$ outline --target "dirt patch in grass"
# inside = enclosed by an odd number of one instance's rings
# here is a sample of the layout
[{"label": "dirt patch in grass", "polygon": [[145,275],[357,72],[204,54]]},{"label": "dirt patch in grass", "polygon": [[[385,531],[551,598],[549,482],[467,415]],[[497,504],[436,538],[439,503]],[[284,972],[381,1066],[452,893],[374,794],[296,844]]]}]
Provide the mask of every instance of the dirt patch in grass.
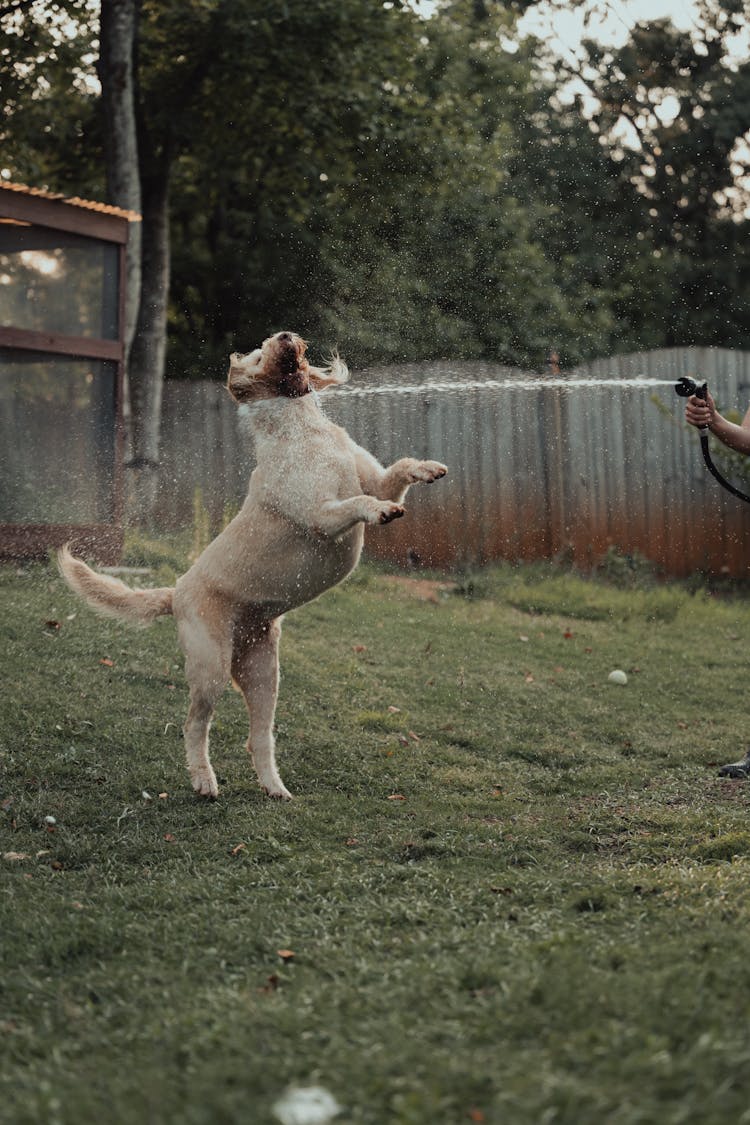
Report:
[{"label": "dirt patch in grass", "polygon": [[379,579],[386,588],[391,588],[419,601],[424,601],[438,604],[457,589],[457,584],[453,582],[408,576],[387,575]]}]

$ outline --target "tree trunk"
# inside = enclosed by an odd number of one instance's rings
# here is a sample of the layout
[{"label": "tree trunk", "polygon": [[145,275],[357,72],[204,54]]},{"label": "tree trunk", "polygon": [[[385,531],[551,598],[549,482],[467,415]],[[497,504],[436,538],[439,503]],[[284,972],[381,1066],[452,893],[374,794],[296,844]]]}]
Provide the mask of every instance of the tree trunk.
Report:
[{"label": "tree trunk", "polygon": [[153,175],[143,181],[143,228],[141,294],[137,324],[130,355],[131,444],[131,467],[135,470],[133,498],[140,514],[148,516],[155,498],[156,474],[158,468],[162,393],[166,346],[170,264],[169,215],[169,161],[165,159]]},{"label": "tree trunk", "polygon": [[[139,0],[102,0],[100,23],[100,55],[97,68],[102,90],[102,98],[105,120],[105,157],[109,200],[112,204],[137,213],[141,212],[141,185],[139,169],[133,61]],[[141,288],[141,223],[131,223],[129,233],[126,267],[126,300],[125,355],[126,366],[136,326]]]}]

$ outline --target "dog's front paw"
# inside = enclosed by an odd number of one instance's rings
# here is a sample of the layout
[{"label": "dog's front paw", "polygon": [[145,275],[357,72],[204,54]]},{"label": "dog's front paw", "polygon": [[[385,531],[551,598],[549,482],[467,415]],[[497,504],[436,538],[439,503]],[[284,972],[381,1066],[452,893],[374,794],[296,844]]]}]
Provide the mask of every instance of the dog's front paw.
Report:
[{"label": "dog's front paw", "polygon": [[405,514],[405,509],[403,505],[389,501],[377,502],[377,506],[374,509],[370,522],[382,525],[390,522],[395,519],[400,518]]},{"label": "dog's front paw", "polygon": [[416,461],[411,468],[409,475],[411,479],[411,483],[431,483],[443,477],[447,474],[447,466],[441,463],[434,461]]},{"label": "dog's front paw", "polygon": [[219,790],[215,774],[212,768],[196,770],[190,774],[193,788],[199,796],[210,799],[214,799],[218,796]]}]

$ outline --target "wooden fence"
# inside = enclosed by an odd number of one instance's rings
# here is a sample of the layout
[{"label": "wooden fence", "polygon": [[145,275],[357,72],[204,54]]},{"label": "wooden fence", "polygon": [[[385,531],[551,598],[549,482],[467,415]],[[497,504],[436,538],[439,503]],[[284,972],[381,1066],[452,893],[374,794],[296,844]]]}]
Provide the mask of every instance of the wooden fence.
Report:
[{"label": "wooden fence", "polygon": [[[745,577],[750,550],[750,507],[726,493],[704,469],[696,432],[683,423],[683,404],[669,387],[632,386],[637,377],[675,381],[683,374],[707,379],[721,409],[744,412],[750,402],[750,353],[713,348],[680,348],[600,360],[567,373],[568,380],[614,380],[619,386],[560,386],[540,377],[486,363],[435,363],[386,367],[353,374],[349,388],[325,393],[325,411],[386,464],[405,454],[440,459],[449,465],[449,477],[431,487],[417,487],[409,494],[406,518],[368,533],[368,552],[400,562],[456,568],[482,564],[490,560],[547,558],[565,552],[582,567],[590,566],[611,547],[647,556],[668,574],[683,575],[699,570]],[[242,503],[253,458],[228,394],[216,383],[170,382],[165,387],[162,468],[153,518],[156,525],[171,529],[191,523],[196,500],[206,508],[214,528]]]}]

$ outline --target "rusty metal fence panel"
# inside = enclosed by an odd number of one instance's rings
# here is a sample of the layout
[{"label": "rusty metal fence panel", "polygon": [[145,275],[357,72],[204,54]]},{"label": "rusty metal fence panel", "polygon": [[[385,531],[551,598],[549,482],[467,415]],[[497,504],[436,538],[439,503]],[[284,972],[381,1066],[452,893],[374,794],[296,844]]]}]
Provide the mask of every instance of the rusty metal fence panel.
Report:
[{"label": "rusty metal fence panel", "polygon": [[[647,556],[670,574],[683,575],[699,570],[745,576],[750,555],[750,507],[731,497],[705,472],[695,432],[683,423],[683,404],[669,387],[632,386],[637,377],[674,381],[683,374],[707,379],[721,409],[745,410],[750,402],[750,353],[711,348],[679,348],[598,360],[566,374],[568,380],[591,380],[592,387],[571,386],[489,363],[434,363],[384,367],[353,374],[349,387],[325,392],[325,411],[385,464],[407,454],[446,461],[450,476],[434,486],[414,488],[407,499],[407,517],[367,533],[368,552],[403,564],[466,567],[497,559],[535,559],[565,553],[582,566],[590,566],[611,547]],[[174,529],[192,522],[196,500],[205,507],[214,528],[243,502],[253,452],[236,421],[236,407],[217,383],[171,382],[165,386],[161,484],[153,516],[156,525]],[[623,386],[595,386],[597,380],[614,380]]]}]

